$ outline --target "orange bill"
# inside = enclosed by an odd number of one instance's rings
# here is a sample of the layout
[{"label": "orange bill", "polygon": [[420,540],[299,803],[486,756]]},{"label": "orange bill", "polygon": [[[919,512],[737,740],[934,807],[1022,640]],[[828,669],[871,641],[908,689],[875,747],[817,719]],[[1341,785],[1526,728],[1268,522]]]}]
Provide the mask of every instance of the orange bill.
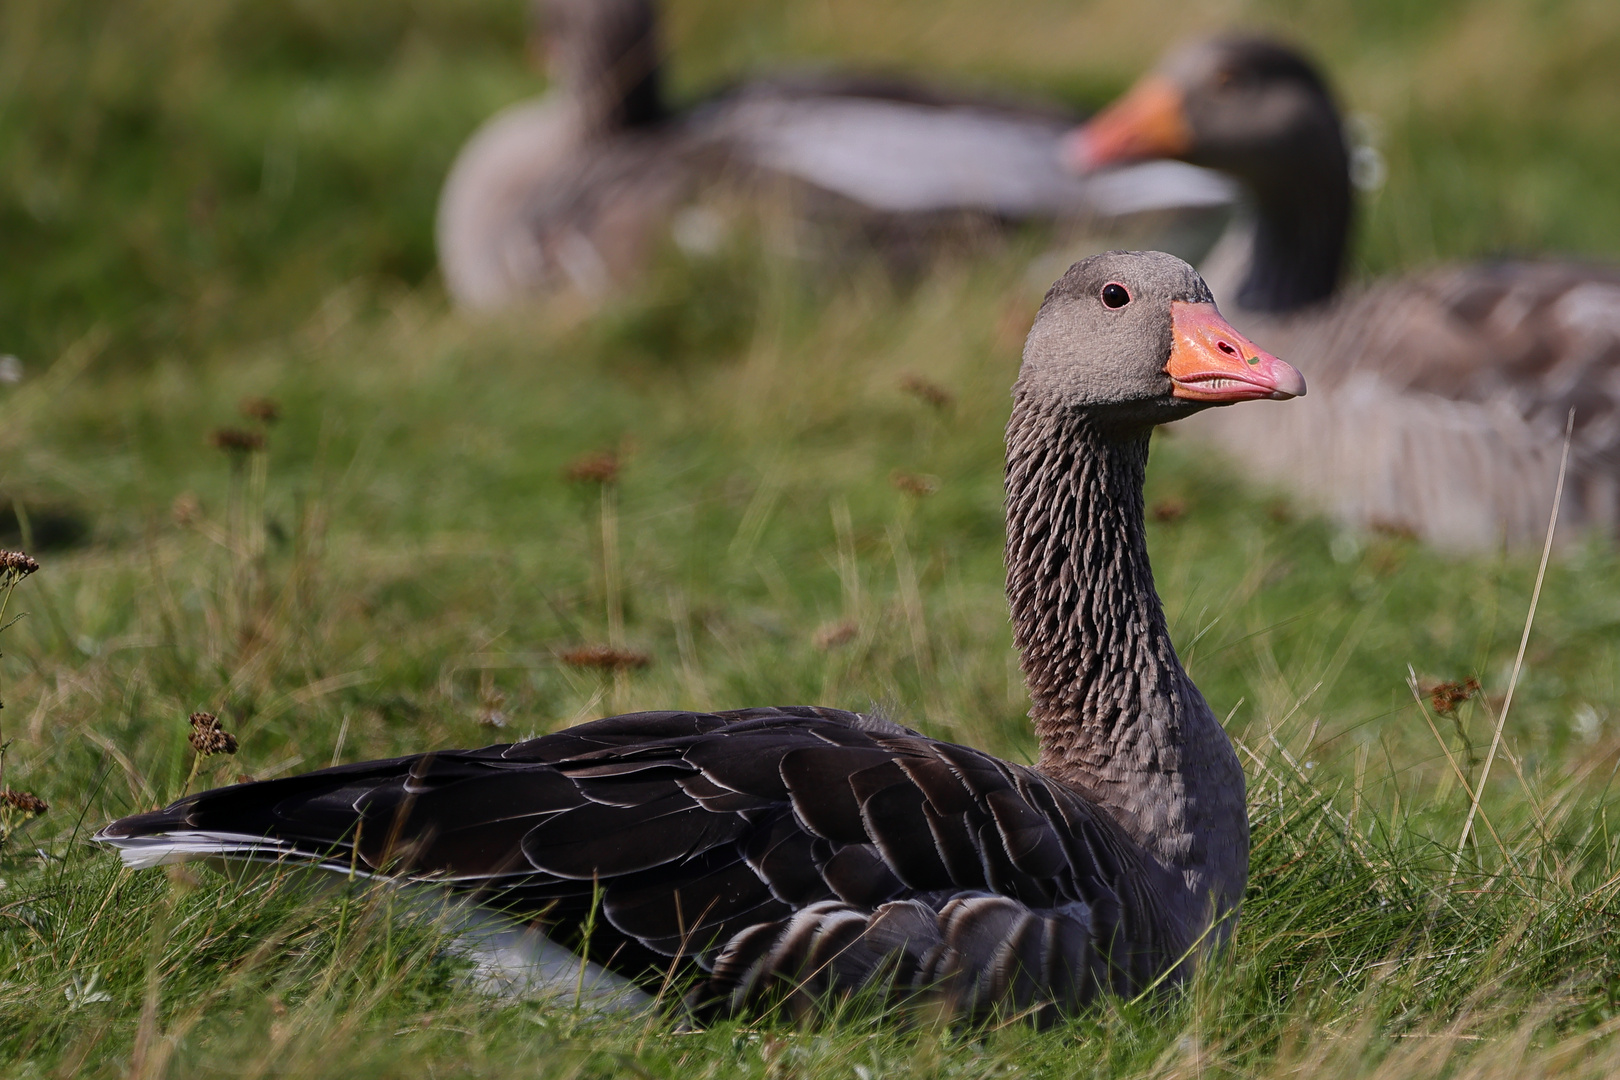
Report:
[{"label": "orange bill", "polygon": [[1063,150],[1066,165],[1078,172],[1085,173],[1108,165],[1153,158],[1173,158],[1185,153],[1190,148],[1191,134],[1184,116],[1182,91],[1163,76],[1150,75],[1141,80],[1124,96],[1067,136]]},{"label": "orange bill", "polygon": [[1288,363],[1256,347],[1225,320],[1213,304],[1176,301],[1172,303],[1172,350],[1165,370],[1174,384],[1173,395],[1183,399],[1217,404],[1260,399],[1284,400],[1305,395],[1306,387],[1302,374]]}]

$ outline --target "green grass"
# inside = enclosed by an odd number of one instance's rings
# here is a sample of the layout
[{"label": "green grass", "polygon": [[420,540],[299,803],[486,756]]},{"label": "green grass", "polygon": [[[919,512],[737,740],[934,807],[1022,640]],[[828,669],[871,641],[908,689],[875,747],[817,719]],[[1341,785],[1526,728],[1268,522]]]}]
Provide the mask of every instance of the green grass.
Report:
[{"label": "green grass", "polygon": [[[1152,554],[1179,647],[1246,753],[1256,843],[1253,882],[1231,960],[1171,999],[1108,1004],[1055,1030],[943,1031],[859,1016],[807,1031],[774,1021],[695,1033],[460,993],[461,967],[432,928],[390,917],[386,895],[307,895],[283,880],[234,881],[209,872],[127,874],[83,838],[111,816],[173,798],[191,769],[185,715],[209,707],[242,739],[240,755],[204,763],[205,784],[422,749],[522,737],[613,710],[809,702],[885,710],[929,732],[1025,759],[1033,749],[1001,594],[1000,432],[1033,294],[1018,251],[898,286],[859,269],[828,284],[741,244],[701,263],[669,252],[637,293],[584,322],[524,314],[475,326],[450,315],[432,267],[431,216],[438,180],[461,139],[485,114],[541,85],[524,66],[518,5],[484,0],[103,3],[18,0],[0,10],[0,343],[29,374],[0,392],[0,491],[44,520],[65,507],[90,521],[89,543],[50,551],[10,603],[30,615],[0,636],[6,783],[52,802],[0,850],[0,1069],[7,1075],[977,1076],[1221,1076],[1610,1075],[1617,1062],[1616,849],[1605,820],[1620,742],[1620,558],[1595,542],[1552,565],[1483,809],[1491,826],[1455,858],[1468,801],[1446,757],[1477,780],[1529,606],[1533,558],[1445,560],[1397,537],[1345,537],[1169,437],[1158,441],[1150,478]],[[1620,255],[1619,149],[1610,136],[1620,18],[1604,4],[1357,5],[1324,1],[1233,8],[1324,50],[1350,104],[1382,117],[1392,178],[1362,221],[1363,273],[1512,248]],[[1120,90],[1188,15],[1172,4],[784,3],[766,8],[693,0],[671,11],[681,93],[778,61],[850,58],[1021,86],[1086,104]],[[207,442],[250,395],[281,403],[265,452],[237,465]],[[558,651],[607,638],[616,595],[626,644],[653,662],[617,682],[565,666]],[[1407,666],[1425,683],[1478,676],[1487,691],[1452,722],[1412,703]],[[613,447],[625,463],[611,500],[562,479],[570,460]],[[920,374],[952,395],[939,410],[903,390],[905,375]],[[895,488],[896,472],[938,478],[925,498]],[[603,559],[603,515],[617,528],[616,558]]]}]

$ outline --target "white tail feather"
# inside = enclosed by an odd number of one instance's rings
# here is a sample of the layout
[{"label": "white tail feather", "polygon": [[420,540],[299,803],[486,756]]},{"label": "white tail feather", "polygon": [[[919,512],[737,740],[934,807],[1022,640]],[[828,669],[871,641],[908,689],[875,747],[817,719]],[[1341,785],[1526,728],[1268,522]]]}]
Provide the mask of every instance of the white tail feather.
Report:
[{"label": "white tail feather", "polygon": [[[532,925],[478,905],[436,884],[420,882],[389,882],[403,902],[394,911],[435,925],[453,938],[451,949],[475,964],[467,982],[477,991],[503,997],[548,997],[605,1012],[638,1011],[650,1005],[652,998],[630,981],[560,946]],[[220,832],[190,831],[131,837],[97,835],[94,839],[116,848],[125,868],[142,869],[206,859],[232,867],[273,864],[276,873],[296,874],[324,889],[341,886],[349,875],[372,878],[370,873],[337,863],[312,861],[286,846],[264,837]]]}]

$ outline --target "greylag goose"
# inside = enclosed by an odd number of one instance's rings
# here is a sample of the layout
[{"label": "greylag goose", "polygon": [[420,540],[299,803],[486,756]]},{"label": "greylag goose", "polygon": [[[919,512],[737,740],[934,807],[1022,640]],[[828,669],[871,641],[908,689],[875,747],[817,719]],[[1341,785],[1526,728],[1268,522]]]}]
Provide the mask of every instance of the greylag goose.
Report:
[{"label": "greylag goose", "polygon": [[[1236,193],[1219,174],[1161,161],[1098,180],[1078,178],[1061,167],[1058,143],[1074,119],[1060,112],[947,94],[894,79],[827,75],[758,80],[734,87],[685,112],[668,109],[660,90],[661,51],[652,0],[535,0],[535,12],[556,87],[549,95],[505,109],[472,136],[454,163],[441,193],[436,234],[444,280],[454,300],[466,309],[496,308],[533,294],[566,291],[597,299],[633,277],[680,207],[718,183],[779,196],[823,240],[842,224],[858,248],[872,242],[910,263],[944,237],[1033,220],[1065,222],[1069,230],[1144,215],[1190,250],[1212,240]],[[692,244],[714,243],[715,214],[708,206],[687,217]]]},{"label": "greylag goose", "polygon": [[1312,377],[1312,402],[1283,416],[1203,416],[1187,429],[1211,439],[1276,483],[1287,485],[1352,527],[1394,529],[1458,552],[1541,542],[1552,505],[1568,413],[1576,412],[1568,475],[1560,511],[1561,536],[1571,539],[1584,527],[1613,532],[1620,521],[1620,268],[1566,261],[1502,261],[1445,267],[1339,290],[1352,216],[1351,165],[1338,110],[1323,78],[1307,60],[1289,47],[1258,38],[1199,41],[1172,52],[1153,73],[1073,136],[1067,150],[1076,171],[1163,155],[1225,171],[1246,186],[1254,213],[1244,230],[1222,239],[1207,276],[1237,326],[1276,345]]},{"label": "greylag goose", "polygon": [[1222,727],[1176,657],[1147,560],[1142,489],[1151,428],[1215,405],[1304,394],[1300,373],[1231,330],[1192,267],[1165,253],[1112,252],[1077,263],[1049,291],[1028,337],[1007,432],[1007,590],[1041,754],[1032,767],[927,737],[883,718],[818,707],[757,708],[726,712],[649,712],[606,718],[514,744],[366,762],[193,794],[161,810],[118,819],[96,834],[136,867],[192,858],[283,863],[437,885],[543,931],[571,989],[585,959],[627,984],[654,990],[674,973],[692,983],[688,1001],[697,1016],[744,1012],[784,998],[791,1007],[865,987],[894,1000],[927,993],[961,1016],[1002,1008],[1060,1013],[1107,991],[1128,995],[1185,973],[1199,953],[1228,934],[1245,889],[1249,845],[1242,769]]}]

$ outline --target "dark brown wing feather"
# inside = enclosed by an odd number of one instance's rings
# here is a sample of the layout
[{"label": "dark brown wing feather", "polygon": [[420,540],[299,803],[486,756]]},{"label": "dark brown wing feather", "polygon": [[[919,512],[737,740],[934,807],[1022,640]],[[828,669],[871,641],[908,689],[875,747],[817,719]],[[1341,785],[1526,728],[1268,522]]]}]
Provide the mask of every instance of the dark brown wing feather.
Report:
[{"label": "dark brown wing feather", "polygon": [[[718,714],[646,713],[609,718],[522,743],[372,762],[206,792],[108,826],[102,840],[204,833],[234,839],[236,857],[297,859],[446,884],[546,927],[548,934],[633,979],[654,984],[675,964],[699,976],[691,1003],[707,1011],[739,1011],[775,997],[802,1004],[821,992],[853,990],[878,979],[889,994],[933,990],[961,1011],[1082,1002],[1104,987],[1128,993],[1179,961],[1188,936],[1163,903],[1178,881],[1150,862],[1104,815],[1075,793],[1029,770],[880,721],[834,710],[779,707]],[[589,943],[578,940],[597,902],[601,907]]]}]

